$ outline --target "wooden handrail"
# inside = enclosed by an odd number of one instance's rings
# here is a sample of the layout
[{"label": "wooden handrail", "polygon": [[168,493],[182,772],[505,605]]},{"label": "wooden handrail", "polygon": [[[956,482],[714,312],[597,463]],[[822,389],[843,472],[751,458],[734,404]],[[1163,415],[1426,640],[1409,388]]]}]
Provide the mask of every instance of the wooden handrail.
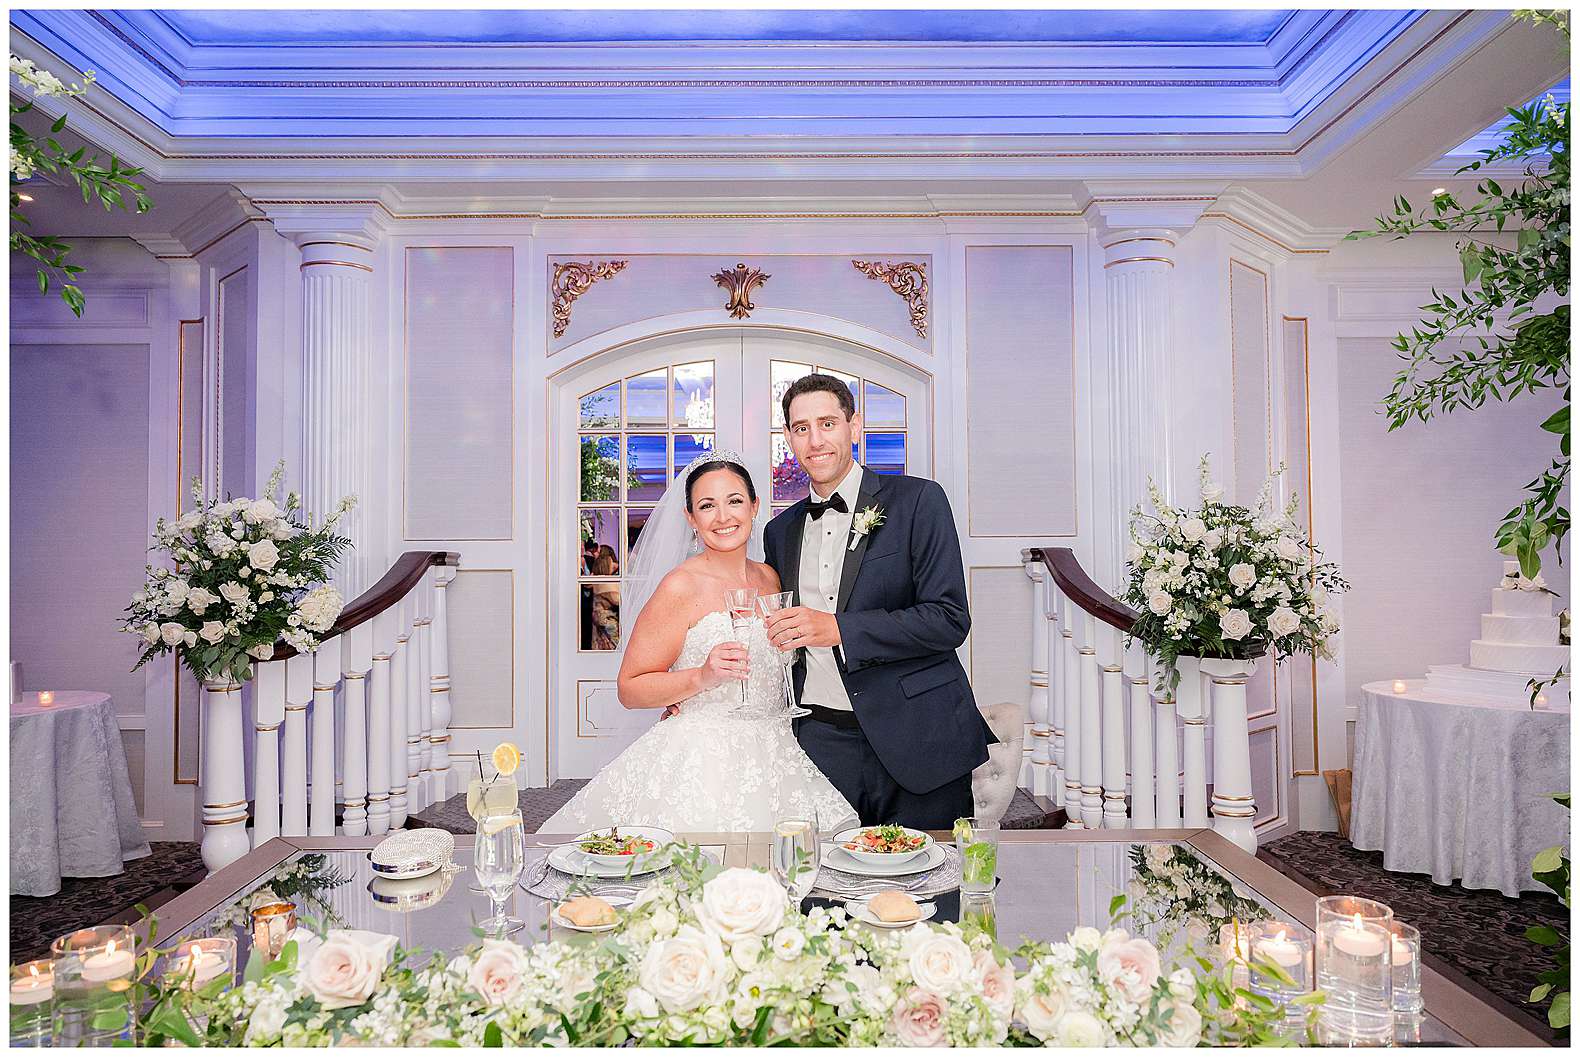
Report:
[{"label": "wooden handrail", "polygon": [[1101,589],[1084,570],[1070,548],[1054,548],[1031,548],[1023,553],[1029,560],[1042,562],[1065,595],[1077,606],[1100,621],[1128,634],[1140,615]]},{"label": "wooden handrail", "polygon": [[[402,554],[379,581],[345,607],[331,629],[319,638],[326,639],[339,635],[373,618],[393,606],[418,584],[430,566],[459,566],[460,556],[457,552],[429,551],[409,551]],[[281,660],[297,655],[296,649],[282,640],[276,643],[272,660]]]}]

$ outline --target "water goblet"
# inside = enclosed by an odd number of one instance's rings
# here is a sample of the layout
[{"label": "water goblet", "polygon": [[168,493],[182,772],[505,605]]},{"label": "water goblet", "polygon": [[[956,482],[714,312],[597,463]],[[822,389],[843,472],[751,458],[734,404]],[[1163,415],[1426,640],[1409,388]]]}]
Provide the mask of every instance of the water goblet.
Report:
[{"label": "water goblet", "polygon": [[474,870],[477,880],[489,897],[492,905],[492,918],[480,924],[484,930],[500,938],[525,928],[524,920],[506,915],[505,908],[525,870],[525,847],[523,822],[519,810],[506,813],[490,814],[479,820],[474,845]]},{"label": "water goblet", "polygon": [[778,820],[774,824],[770,866],[773,875],[799,901],[805,899],[810,893],[816,881],[820,848],[817,823],[814,819],[787,818]]},{"label": "water goblet", "polygon": [[[783,667],[786,710],[780,718],[796,718],[810,714],[810,710],[799,707],[795,702],[792,670],[797,652],[796,648],[780,651],[780,659]],[[793,606],[794,593],[789,590],[774,593],[759,595],[756,601],[758,611],[765,619],[771,614]]]},{"label": "water goblet", "polygon": [[[732,628],[736,641],[745,646],[749,646],[748,634],[751,622],[756,614],[756,599],[759,591],[753,587],[745,587],[726,591],[725,602],[731,621]],[[742,680],[740,692],[742,706],[747,703],[749,677]]]}]

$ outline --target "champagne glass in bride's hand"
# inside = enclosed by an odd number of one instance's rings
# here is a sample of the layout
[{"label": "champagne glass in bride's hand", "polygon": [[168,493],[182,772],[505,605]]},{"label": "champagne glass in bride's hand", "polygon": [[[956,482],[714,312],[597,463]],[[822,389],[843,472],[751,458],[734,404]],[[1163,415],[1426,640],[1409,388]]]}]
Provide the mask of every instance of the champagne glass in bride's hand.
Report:
[{"label": "champagne glass in bride's hand", "polygon": [[[783,668],[783,681],[786,709],[780,718],[795,718],[811,714],[809,710],[797,706],[794,696],[793,677],[792,671],[796,656],[797,650],[793,648],[780,651],[780,658]],[[793,606],[793,592],[783,591],[775,593],[759,595],[756,601],[758,610],[765,620],[771,614]]]},{"label": "champagne glass in bride's hand", "polygon": [[[725,601],[730,617],[735,638],[741,645],[749,647],[748,635],[751,622],[757,612],[755,604],[759,591],[753,587],[743,587],[726,592]],[[746,702],[749,677],[741,681],[741,702],[744,706]]]}]

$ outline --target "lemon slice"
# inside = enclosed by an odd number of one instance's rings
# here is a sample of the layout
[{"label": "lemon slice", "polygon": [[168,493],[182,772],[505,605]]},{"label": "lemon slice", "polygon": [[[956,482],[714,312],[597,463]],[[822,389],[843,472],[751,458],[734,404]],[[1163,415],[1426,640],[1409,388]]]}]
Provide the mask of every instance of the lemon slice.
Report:
[{"label": "lemon slice", "polygon": [[520,824],[521,820],[519,816],[512,815],[510,816],[493,816],[486,819],[483,824],[483,834],[488,837]]},{"label": "lemon slice", "polygon": [[518,747],[510,742],[501,742],[493,751],[491,759],[500,776],[512,776],[520,765],[522,755]]},{"label": "lemon slice", "polygon": [[972,827],[967,818],[956,818],[953,829],[953,836],[958,840],[962,840],[969,843],[972,839],[973,835]]}]

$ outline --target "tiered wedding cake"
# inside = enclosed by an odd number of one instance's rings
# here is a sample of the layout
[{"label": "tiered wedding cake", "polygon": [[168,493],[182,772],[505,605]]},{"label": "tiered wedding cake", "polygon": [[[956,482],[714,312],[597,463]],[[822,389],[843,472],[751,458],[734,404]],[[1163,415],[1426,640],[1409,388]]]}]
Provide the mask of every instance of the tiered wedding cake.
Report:
[{"label": "tiered wedding cake", "polygon": [[[1481,616],[1482,637],[1471,642],[1469,665],[1435,666],[1428,669],[1427,688],[1526,702],[1530,699],[1528,684],[1534,679],[1542,681],[1569,664],[1570,646],[1560,643],[1560,617],[1553,614],[1554,595],[1545,589],[1539,576],[1533,581],[1520,576],[1518,561],[1505,561],[1503,581],[1492,591],[1492,611]],[[1568,708],[1569,683],[1567,679],[1542,691],[1549,707]]]}]

